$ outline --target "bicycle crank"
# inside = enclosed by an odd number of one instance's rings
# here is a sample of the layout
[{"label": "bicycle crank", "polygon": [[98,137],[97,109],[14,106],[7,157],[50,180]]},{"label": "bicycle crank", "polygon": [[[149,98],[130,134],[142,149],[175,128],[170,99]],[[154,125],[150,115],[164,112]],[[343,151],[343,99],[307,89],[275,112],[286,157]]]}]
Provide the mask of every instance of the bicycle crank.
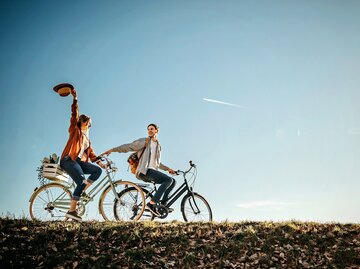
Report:
[{"label": "bicycle crank", "polygon": [[160,215],[161,216],[156,216],[161,219],[165,219],[168,216],[169,212],[167,207],[163,205],[160,205],[158,209],[159,210],[157,210]]}]

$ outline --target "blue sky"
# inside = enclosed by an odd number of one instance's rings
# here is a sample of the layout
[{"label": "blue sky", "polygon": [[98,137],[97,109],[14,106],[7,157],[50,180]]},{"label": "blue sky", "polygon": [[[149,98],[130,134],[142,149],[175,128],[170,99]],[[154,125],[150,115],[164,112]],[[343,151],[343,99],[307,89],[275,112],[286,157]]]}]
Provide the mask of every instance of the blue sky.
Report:
[{"label": "blue sky", "polygon": [[[4,1],[1,8],[0,25],[2,40],[0,45],[1,111],[1,133],[0,148],[2,153],[0,185],[0,213],[28,216],[28,199],[38,183],[36,169],[43,157],[54,153],[61,154],[67,140],[71,98],[61,98],[51,90],[54,85],[64,82],[72,83],[78,91],[80,112],[90,115],[93,121],[90,136],[96,153],[145,136],[147,123],[156,122],[161,126],[159,137],[163,147],[163,163],[175,169],[185,169],[190,159],[198,164],[198,176],[195,189],[207,198],[212,206],[215,220],[299,220],[360,222],[360,199],[358,193],[360,186],[360,90],[360,35],[360,1],[24,1]],[[126,159],[128,154],[113,153],[112,157],[120,169],[119,178],[136,180],[127,170]],[[88,218],[99,218],[95,206],[90,209]],[[234,106],[205,101],[204,98],[235,104]],[[172,218],[181,219],[178,204]]]}]

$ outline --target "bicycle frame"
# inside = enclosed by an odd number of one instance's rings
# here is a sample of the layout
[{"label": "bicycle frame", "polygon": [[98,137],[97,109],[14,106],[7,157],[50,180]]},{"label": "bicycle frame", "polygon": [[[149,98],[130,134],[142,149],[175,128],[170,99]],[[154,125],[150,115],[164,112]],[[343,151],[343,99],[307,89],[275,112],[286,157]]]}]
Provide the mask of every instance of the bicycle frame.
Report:
[{"label": "bicycle frame", "polygon": [[188,182],[184,182],[176,191],[172,193],[168,199],[167,206],[167,207],[171,207],[171,205],[175,203],[186,191],[191,192],[193,191],[189,188],[189,187],[187,183]]},{"label": "bicycle frame", "polygon": [[[109,183],[112,187],[112,179],[109,171],[107,173],[104,178],[103,178],[97,182],[95,180],[95,184],[87,194],[88,197],[81,197],[80,200],[84,202],[85,206],[86,205],[93,200],[96,195],[108,186]],[[118,199],[117,193],[114,189],[113,187],[114,194]],[[104,184],[101,183],[105,182],[104,183]],[[107,178],[107,182],[106,180]]]},{"label": "bicycle frame", "polygon": [[[88,193],[86,197],[81,196],[80,198],[80,202],[82,202],[85,206],[89,203],[94,200],[95,196],[110,185],[115,196],[118,200],[118,194],[113,186],[113,179],[116,175],[111,175],[112,170],[108,169],[107,168],[106,173],[106,174],[101,180],[95,181],[94,185]],[[60,194],[54,201],[53,206],[54,206],[61,209],[68,209],[68,207],[71,201],[63,198],[64,194]],[[65,184],[57,182],[60,184],[65,185],[66,190],[72,191],[74,187],[75,189],[75,185],[74,181],[71,183],[67,183]],[[31,195],[30,202],[32,198],[32,196]],[[34,192],[33,196],[36,193]]]},{"label": "bicycle frame", "polygon": [[[171,207],[171,205],[175,203],[187,190],[188,193],[192,193],[192,187],[189,187],[186,177],[186,174],[193,168],[191,167],[188,171],[184,172],[183,173],[184,183],[180,186],[169,196],[167,204],[166,203],[167,207]],[[154,188],[152,188],[149,192],[150,195],[156,191],[157,191],[156,185],[154,183]],[[149,195],[146,195],[146,199],[148,196]],[[140,186],[142,185],[140,184],[139,184]]]}]

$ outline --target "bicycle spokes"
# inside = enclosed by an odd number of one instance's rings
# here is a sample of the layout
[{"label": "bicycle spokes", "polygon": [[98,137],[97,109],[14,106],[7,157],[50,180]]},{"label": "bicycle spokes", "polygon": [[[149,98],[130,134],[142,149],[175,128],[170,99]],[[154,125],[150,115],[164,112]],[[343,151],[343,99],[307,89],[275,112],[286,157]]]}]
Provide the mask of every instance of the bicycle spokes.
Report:
[{"label": "bicycle spokes", "polygon": [[211,209],[207,201],[203,197],[196,193],[190,193],[183,198],[181,208],[182,213],[185,221],[211,221],[212,219],[212,214]]},{"label": "bicycle spokes", "polygon": [[145,205],[144,204],[145,199],[142,190],[137,186],[135,187],[130,187],[125,189],[118,194],[118,198],[115,202],[113,208],[113,213],[116,220],[138,220],[144,212]]},{"label": "bicycle spokes", "polygon": [[35,192],[30,202],[30,215],[32,219],[35,219],[45,221],[57,220],[61,219],[68,210],[70,206],[71,198],[71,194],[63,185],[55,183],[51,183],[40,188]]}]

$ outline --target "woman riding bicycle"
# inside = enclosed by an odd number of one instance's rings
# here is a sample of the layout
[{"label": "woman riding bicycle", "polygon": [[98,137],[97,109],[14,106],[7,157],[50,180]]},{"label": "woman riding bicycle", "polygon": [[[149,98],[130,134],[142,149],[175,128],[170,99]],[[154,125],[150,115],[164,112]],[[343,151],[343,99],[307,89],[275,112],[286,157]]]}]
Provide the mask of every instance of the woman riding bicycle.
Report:
[{"label": "woman riding bicycle", "polygon": [[[89,137],[89,129],[91,126],[91,118],[83,114],[79,116],[77,100],[77,94],[74,88],[70,91],[73,97],[72,109],[72,113],[70,121],[69,134],[69,138],[61,156],[60,166],[67,172],[77,185],[74,191],[69,211],[64,216],[81,222],[81,217],[76,212],[76,207],[82,193],[86,189],[95,181],[99,178],[102,172],[101,168],[106,168],[106,167],[97,157],[93,150]],[[96,162],[100,167],[97,166],[88,162],[89,158],[92,162]],[[91,174],[86,180],[84,174]]]}]

